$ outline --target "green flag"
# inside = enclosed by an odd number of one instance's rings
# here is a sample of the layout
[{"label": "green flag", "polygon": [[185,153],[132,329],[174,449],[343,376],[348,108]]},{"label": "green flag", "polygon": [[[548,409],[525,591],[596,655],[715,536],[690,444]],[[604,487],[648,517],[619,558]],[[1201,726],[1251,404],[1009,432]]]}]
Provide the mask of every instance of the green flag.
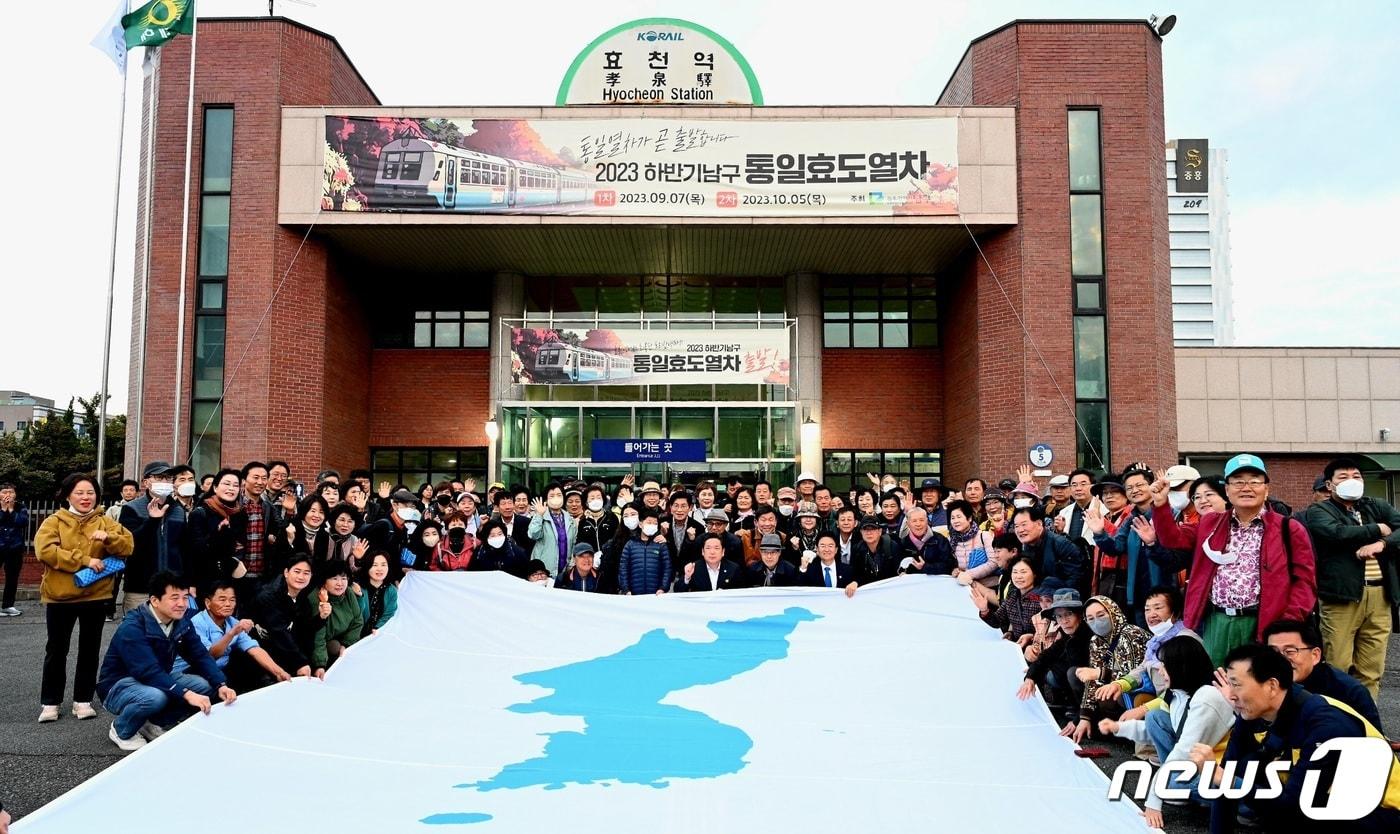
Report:
[{"label": "green flag", "polygon": [[156,47],[166,43],[178,34],[192,34],[195,16],[194,0],[152,0],[124,17],[120,20],[125,32],[125,42],[128,49],[141,46]]}]

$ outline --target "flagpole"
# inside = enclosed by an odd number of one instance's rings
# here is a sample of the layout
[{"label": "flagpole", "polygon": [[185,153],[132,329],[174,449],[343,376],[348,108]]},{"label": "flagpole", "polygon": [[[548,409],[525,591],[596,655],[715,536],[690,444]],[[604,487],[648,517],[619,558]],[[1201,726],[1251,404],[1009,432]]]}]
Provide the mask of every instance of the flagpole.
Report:
[{"label": "flagpole", "polygon": [[[106,421],[111,353],[111,342],[119,219],[128,79],[129,55],[125,55],[122,64],[121,87],[119,111],[119,129],[116,156],[116,180],[114,188],[111,237],[109,259],[109,279],[107,287],[104,336],[103,359],[99,397],[96,473],[99,485],[105,480]],[[129,2],[124,5],[129,13]]]},{"label": "flagpole", "polygon": [[183,395],[183,377],[185,330],[185,314],[187,290],[190,195],[195,73],[198,35],[197,9],[192,9],[193,14],[188,86],[186,143],[185,149],[180,271],[180,282],[178,294],[176,357],[172,427],[172,462],[182,461],[179,450],[181,404]]},{"label": "flagpole", "polygon": [[[158,123],[161,55],[159,50],[145,49],[148,66],[143,61],[143,77],[149,70],[149,97],[142,102],[149,115],[146,125],[146,143],[144,161],[147,170],[142,228],[138,231],[142,234],[141,299],[141,316],[136,344],[140,346],[135,369],[135,405],[128,403],[128,416],[127,435],[131,460],[139,467],[142,459],[141,444],[144,428],[144,365],[146,358],[146,339],[150,305],[150,289],[151,239],[155,160],[154,143]],[[131,420],[133,414],[136,418],[134,429]]]}]

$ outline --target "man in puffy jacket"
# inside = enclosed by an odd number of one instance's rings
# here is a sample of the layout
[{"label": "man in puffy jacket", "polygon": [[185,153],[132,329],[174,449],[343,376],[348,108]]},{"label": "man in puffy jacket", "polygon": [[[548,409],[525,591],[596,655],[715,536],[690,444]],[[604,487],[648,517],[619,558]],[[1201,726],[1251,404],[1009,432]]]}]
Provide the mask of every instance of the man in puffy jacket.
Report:
[{"label": "man in puffy jacket", "polygon": [[665,593],[671,585],[674,573],[665,535],[660,533],[658,509],[644,505],[639,512],[639,523],[637,529],[623,547],[619,565],[618,585],[620,593],[640,595]]},{"label": "man in puffy jacket", "polygon": [[[108,737],[123,751],[136,750],[197,710],[207,713],[212,709],[209,695],[214,694],[225,704],[233,704],[236,694],[185,616],[188,607],[187,588],[173,573],[161,571],[150,578],[148,604],[128,612],[114,634],[101,668],[96,690],[106,709],[116,716]],[[176,675],[172,671],[177,655],[190,665],[190,672]]]}]

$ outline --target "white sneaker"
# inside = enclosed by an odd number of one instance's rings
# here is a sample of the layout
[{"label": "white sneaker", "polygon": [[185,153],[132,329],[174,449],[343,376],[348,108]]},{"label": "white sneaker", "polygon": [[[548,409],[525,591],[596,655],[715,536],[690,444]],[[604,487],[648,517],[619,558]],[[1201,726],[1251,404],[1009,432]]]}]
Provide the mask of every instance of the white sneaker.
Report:
[{"label": "white sneaker", "polygon": [[137,750],[145,746],[147,741],[138,734],[128,739],[123,739],[118,736],[113,722],[109,730],[109,739],[121,750],[129,752]]},{"label": "white sneaker", "polygon": [[153,741],[165,733],[163,728],[150,722],[146,722],[138,731],[139,735],[149,741]]},{"label": "white sneaker", "polygon": [[74,702],[72,709],[72,713],[74,717],[80,720],[85,720],[95,718],[97,714],[96,710],[90,702]]},{"label": "white sneaker", "polygon": [[42,705],[40,714],[38,720],[39,723],[49,723],[58,721],[59,717],[59,707],[56,705]]},{"label": "white sneaker", "polygon": [[21,616],[23,612],[15,607],[11,606],[4,608],[0,608],[0,616],[7,617],[12,617]]}]

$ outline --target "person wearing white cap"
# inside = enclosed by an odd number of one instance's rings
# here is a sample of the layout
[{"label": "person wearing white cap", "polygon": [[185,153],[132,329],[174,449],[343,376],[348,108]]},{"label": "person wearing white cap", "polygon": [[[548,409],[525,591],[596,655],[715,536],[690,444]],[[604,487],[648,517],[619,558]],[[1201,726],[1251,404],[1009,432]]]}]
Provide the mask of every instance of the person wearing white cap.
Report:
[{"label": "person wearing white cap", "polygon": [[1178,464],[1168,468],[1163,476],[1169,484],[1168,502],[1179,521],[1189,523],[1199,521],[1199,514],[1191,503],[1190,487],[1201,476],[1198,470],[1188,465]]},{"label": "person wearing white cap", "polygon": [[1052,477],[1048,483],[1049,497],[1045,505],[1045,516],[1052,518],[1062,509],[1071,503],[1070,475],[1060,474]]},{"label": "person wearing white cap", "polygon": [[1268,508],[1269,478],[1263,461],[1253,454],[1240,454],[1228,460],[1224,468],[1229,507],[1226,512],[1206,514],[1197,524],[1178,523],[1168,502],[1169,483],[1164,477],[1152,484],[1152,520],[1158,541],[1167,548],[1194,550],[1183,616],[1186,626],[1200,634],[1214,664],[1219,667],[1232,649],[1252,641],[1261,641],[1264,627],[1279,619],[1305,620],[1311,613],[1316,601],[1315,559],[1310,537],[1301,523]]},{"label": "person wearing white cap", "polygon": [[804,471],[799,475],[795,485],[798,493],[798,499],[802,502],[811,502],[815,503],[815,490],[818,484],[815,474],[809,471]]}]

